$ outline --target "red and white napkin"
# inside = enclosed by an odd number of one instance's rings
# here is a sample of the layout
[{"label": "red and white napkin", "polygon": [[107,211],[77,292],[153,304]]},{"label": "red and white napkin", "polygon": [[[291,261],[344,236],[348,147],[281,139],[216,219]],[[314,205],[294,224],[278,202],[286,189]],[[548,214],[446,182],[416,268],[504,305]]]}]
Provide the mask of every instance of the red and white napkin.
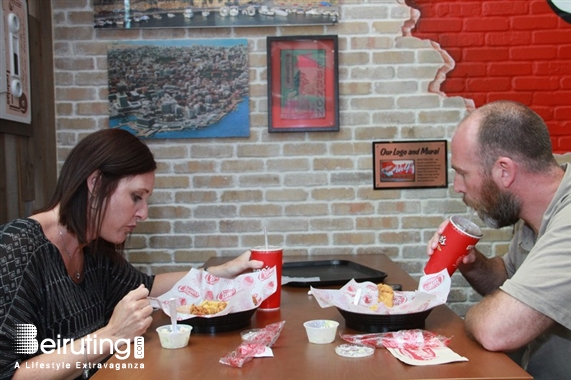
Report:
[{"label": "red and white napkin", "polygon": [[353,279],[340,289],[327,289],[311,288],[311,292],[315,297],[317,301],[322,308],[334,306],[347,311],[364,314],[409,314],[428,310],[445,303],[450,290],[451,282],[448,272],[444,270],[438,273],[423,276],[420,280],[418,289],[414,291],[394,291],[394,306],[390,308],[386,307],[382,302],[378,303],[378,293],[377,284],[370,282],[358,283]]},{"label": "red and white napkin", "polygon": [[[201,270],[192,269],[167,292],[157,298],[159,307],[170,317],[169,300],[175,297],[177,307],[193,304],[199,304],[204,300],[228,302],[226,308],[217,314],[207,315],[200,315],[200,317],[209,318],[253,309],[275,292],[277,288],[277,278],[276,267],[243,274],[233,279],[221,278]],[[197,315],[180,313],[176,314],[179,321],[195,317]]]}]

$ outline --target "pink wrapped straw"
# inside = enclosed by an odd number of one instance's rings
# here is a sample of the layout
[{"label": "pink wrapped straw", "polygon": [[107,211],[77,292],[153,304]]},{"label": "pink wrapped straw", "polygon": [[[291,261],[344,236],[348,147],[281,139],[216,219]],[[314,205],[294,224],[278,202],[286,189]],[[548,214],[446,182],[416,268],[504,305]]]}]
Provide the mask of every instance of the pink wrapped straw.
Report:
[{"label": "pink wrapped straw", "polygon": [[440,347],[448,346],[451,339],[425,330],[417,329],[411,330],[402,330],[393,332],[381,333],[359,334],[342,334],[341,338],[350,343],[358,344],[377,347],[393,348],[416,349]]},{"label": "pink wrapped straw", "polygon": [[271,347],[278,338],[285,323],[285,321],[278,322],[268,325],[263,329],[255,334],[255,336],[239,345],[236,350],[233,351],[222,357],[218,362],[235,367],[241,367],[257,355],[262,353],[265,351],[265,347]]}]

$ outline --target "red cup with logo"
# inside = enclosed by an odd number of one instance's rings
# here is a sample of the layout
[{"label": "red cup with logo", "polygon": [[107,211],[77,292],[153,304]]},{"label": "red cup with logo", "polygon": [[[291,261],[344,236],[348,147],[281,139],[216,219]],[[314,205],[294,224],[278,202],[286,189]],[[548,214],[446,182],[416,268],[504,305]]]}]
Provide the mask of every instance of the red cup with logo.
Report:
[{"label": "red cup with logo", "polygon": [[264,310],[275,310],[280,308],[281,298],[281,282],[282,272],[283,248],[275,246],[258,246],[250,249],[251,253],[250,259],[262,261],[264,264],[263,269],[268,269],[276,266],[277,286],[276,291],[260,304],[259,309]]},{"label": "red cup with logo", "polygon": [[437,273],[446,268],[451,277],[464,257],[471,251],[482,236],[481,230],[476,224],[461,216],[452,216],[440,238],[437,246],[433,253],[430,257],[424,270],[425,274]]}]

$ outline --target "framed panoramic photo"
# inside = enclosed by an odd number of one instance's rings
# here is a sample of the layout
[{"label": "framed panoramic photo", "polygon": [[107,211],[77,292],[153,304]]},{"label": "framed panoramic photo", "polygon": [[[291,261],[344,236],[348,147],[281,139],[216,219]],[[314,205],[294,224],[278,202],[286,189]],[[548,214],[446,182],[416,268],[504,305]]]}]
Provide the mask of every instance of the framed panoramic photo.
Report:
[{"label": "framed panoramic photo", "polygon": [[415,188],[444,188],[448,186],[447,167],[447,145],[446,140],[427,140],[425,141],[401,141],[373,142],[373,167],[374,189]]},{"label": "framed panoramic photo", "polygon": [[317,35],[313,36],[295,36],[267,37],[268,95],[268,132],[301,132],[324,131],[339,131],[339,100],[338,77],[338,37],[334,35]]},{"label": "framed panoramic photo", "polygon": [[334,25],[339,23],[339,9],[338,0],[321,1],[307,0],[283,0],[279,2],[271,0],[259,0],[255,1],[241,0],[227,1],[215,0],[92,0],[94,11],[94,27],[98,29],[135,29],[154,28],[158,29],[173,28],[224,28],[247,27],[290,26],[317,25]]}]

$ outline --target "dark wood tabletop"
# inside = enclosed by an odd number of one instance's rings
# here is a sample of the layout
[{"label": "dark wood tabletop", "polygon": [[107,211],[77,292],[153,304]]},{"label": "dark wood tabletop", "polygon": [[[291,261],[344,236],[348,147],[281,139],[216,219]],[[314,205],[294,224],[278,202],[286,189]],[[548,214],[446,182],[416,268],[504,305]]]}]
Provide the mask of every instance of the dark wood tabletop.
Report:
[{"label": "dark wood tabletop", "polygon": [[[286,321],[283,330],[273,348],[274,358],[253,358],[240,369],[219,363],[220,358],[237,348],[241,341],[240,330],[214,334],[191,334],[188,346],[182,349],[170,350],[162,348],[155,330],[158,326],[169,324],[171,320],[161,311],[154,311],[153,323],[144,336],[144,359],[134,359],[133,355],[122,361],[113,356],[107,363],[108,367],[113,364],[113,368],[102,368],[94,375],[93,379],[223,379],[227,378],[250,379],[458,379],[533,379],[528,374],[504,354],[487,351],[466,335],[463,320],[445,305],[437,306],[427,318],[425,329],[452,339],[449,347],[456,353],[469,359],[469,361],[429,366],[410,366],[399,361],[383,348],[377,348],[373,355],[365,358],[346,358],[335,354],[335,346],[345,343],[338,335],[333,343],[321,345],[309,343],[302,322],[314,319],[331,319],[340,322],[338,333],[361,333],[345,327],[344,320],[335,307],[321,308],[305,287],[291,287],[286,285],[282,289],[282,301],[280,309],[275,311],[256,311],[248,328],[263,327],[273,322]],[[327,260],[332,259],[347,260],[388,273],[385,283],[402,285],[403,290],[416,290],[418,283],[385,255],[374,255],[297,257],[284,257],[285,261]],[[215,265],[229,259],[216,257],[207,261],[206,266]],[[122,368],[135,365],[139,368]]]}]

